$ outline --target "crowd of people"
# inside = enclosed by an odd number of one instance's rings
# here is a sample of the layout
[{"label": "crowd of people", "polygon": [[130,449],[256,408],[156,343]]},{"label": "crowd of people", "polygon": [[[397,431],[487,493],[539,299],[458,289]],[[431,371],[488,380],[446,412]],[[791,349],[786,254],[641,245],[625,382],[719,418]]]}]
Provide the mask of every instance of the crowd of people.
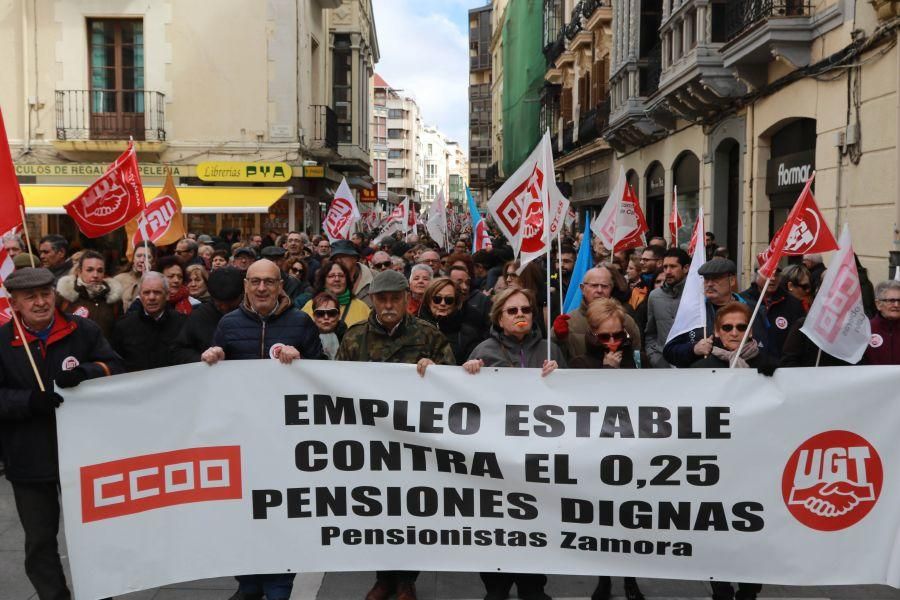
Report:
[{"label": "crowd of people", "polygon": [[[488,249],[471,252],[471,241],[464,235],[447,251],[417,234],[374,241],[359,233],[338,242],[300,232],[243,236],[230,229],[217,235],[192,234],[166,249],[148,243],[135,248],[127,264],[114,266],[103,253],[85,248],[72,253],[67,238],[51,234],[40,239],[35,253],[17,236],[2,240],[17,269],[3,281],[22,329],[10,322],[0,328],[0,446],[26,536],[26,572],[41,599],[69,598],[57,548],[59,509],[54,410],[63,400],[55,389],[75,386],[87,379],[201,361],[211,365],[234,359],[274,359],[286,364],[303,359],[415,364],[422,377],[430,365],[458,365],[475,378],[483,367],[537,368],[545,378],[558,369],[754,368],[768,376],[780,367],[846,365],[821,351],[800,331],[826,270],[821,256],[807,256],[779,272],[767,290],[756,319],[750,319],[764,282],[759,278],[742,291],[737,288],[737,266],[707,233],[708,260],[698,272],[703,278],[708,324],[668,340],[691,262],[689,254],[657,237],[635,251],[610,253],[595,240],[591,247],[593,267],[576,282],[572,276],[582,236],[565,237],[552,254],[553,271],[548,278],[541,260],[521,266],[501,237]],[[885,281],[873,286],[858,262],[865,307],[874,333],[862,364],[900,364],[900,281]],[[547,600],[545,574],[482,573],[487,600],[507,599],[514,584],[523,600]],[[238,589],[230,600],[286,600],[291,594],[293,574],[261,575],[238,575]],[[365,600],[415,600],[416,571],[379,572]],[[715,600],[756,598],[760,585],[716,583],[712,589]],[[579,286],[583,299],[576,309],[562,313],[562,299],[570,286]],[[611,594],[611,578],[601,576],[591,600],[607,600]],[[637,580],[628,577],[624,590],[628,600],[643,600]],[[30,349],[42,382],[36,380],[23,345]]]}]

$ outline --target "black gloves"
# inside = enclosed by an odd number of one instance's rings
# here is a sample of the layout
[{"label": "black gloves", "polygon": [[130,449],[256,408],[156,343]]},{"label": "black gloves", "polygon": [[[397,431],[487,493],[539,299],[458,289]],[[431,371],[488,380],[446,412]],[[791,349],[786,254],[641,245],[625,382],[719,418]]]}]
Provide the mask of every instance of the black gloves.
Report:
[{"label": "black gloves", "polygon": [[84,370],[79,367],[75,367],[75,368],[65,371],[60,372],[55,379],[56,386],[62,388],[70,388],[78,385],[87,379],[87,375]]},{"label": "black gloves", "polygon": [[51,391],[42,392],[40,391],[33,391],[29,399],[29,407],[32,413],[36,415],[49,415],[63,402],[63,398],[58,393]]},{"label": "black gloves", "polygon": [[773,376],[778,367],[775,365],[760,365],[757,369],[758,373],[763,375],[769,377]]}]

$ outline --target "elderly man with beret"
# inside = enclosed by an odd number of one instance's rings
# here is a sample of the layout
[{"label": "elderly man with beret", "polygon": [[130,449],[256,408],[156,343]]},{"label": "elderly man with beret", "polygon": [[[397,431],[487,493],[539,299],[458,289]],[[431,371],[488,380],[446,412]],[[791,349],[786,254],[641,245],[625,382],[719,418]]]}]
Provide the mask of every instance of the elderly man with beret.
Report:
[{"label": "elderly man with beret", "polygon": [[[64,399],[53,389],[73,387],[88,379],[112,375],[123,371],[122,362],[94,322],[76,315],[67,315],[57,310],[53,273],[45,268],[24,267],[11,273],[3,282],[10,296],[10,305],[22,327],[21,332],[13,320],[0,327],[0,440],[7,468],[6,475],[12,485],[17,511],[25,533],[25,571],[41,600],[64,600],[70,597],[59,555],[57,540],[60,513],[55,410]],[[25,349],[27,343],[45,391],[42,391]]]},{"label": "elderly man with beret", "polygon": [[[336,357],[337,361],[348,361],[415,364],[420,375],[424,376],[427,367],[432,364],[455,365],[456,361],[448,341],[435,325],[407,314],[409,284],[405,276],[391,269],[376,274],[369,290],[373,308],[367,320],[352,325],[345,333]],[[416,600],[415,582],[419,572],[403,571],[379,571],[375,584],[366,596],[366,600],[385,600],[395,593],[397,600]]]}]

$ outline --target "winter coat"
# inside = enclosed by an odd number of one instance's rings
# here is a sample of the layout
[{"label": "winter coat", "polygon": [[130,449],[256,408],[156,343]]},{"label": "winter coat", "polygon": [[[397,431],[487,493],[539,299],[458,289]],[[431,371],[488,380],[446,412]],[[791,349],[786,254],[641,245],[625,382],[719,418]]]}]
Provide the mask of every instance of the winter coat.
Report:
[{"label": "winter coat", "polygon": [[121,355],[127,372],[136,372],[178,364],[175,357],[175,340],[180,332],[186,317],[170,308],[165,308],[158,318],[153,318],[142,309],[130,312],[122,319],[116,323],[110,340],[114,349]]},{"label": "winter coat", "polygon": [[[469,360],[478,359],[483,360],[486,367],[542,368],[544,362],[547,358],[547,342],[535,328],[525,336],[521,342],[502,333],[495,327],[491,329],[490,337],[478,345],[469,356]],[[551,359],[556,361],[560,368],[566,368],[567,362],[558,346],[551,341]]]},{"label": "winter coat", "polygon": [[238,309],[227,314],[220,320],[215,333],[212,345],[223,348],[226,360],[274,358],[273,347],[287,345],[297,349],[303,359],[325,359],[316,325],[309,316],[294,307],[287,295],[282,292],[274,311],[265,317],[253,310],[247,297]]},{"label": "winter coat", "polygon": [[872,334],[869,345],[862,359],[861,364],[876,365],[900,365],[900,320],[888,320],[878,314],[870,320]]},{"label": "winter coat", "polygon": [[[559,345],[563,355],[568,360],[584,353],[584,335],[588,333],[589,328],[586,315],[588,307],[583,300],[579,308],[567,313],[570,317],[568,322],[569,336],[563,340],[557,340],[555,332],[551,334],[551,339]],[[641,333],[631,313],[632,309],[626,304],[621,306],[625,310],[624,328],[628,333],[634,349],[641,350],[642,346]]]},{"label": "winter coat", "polygon": [[427,358],[438,364],[445,365],[455,365],[456,361],[449,343],[442,333],[432,324],[411,315],[405,315],[392,331],[388,332],[377,319],[373,310],[367,320],[349,327],[341,343],[336,360],[341,361],[374,362],[416,364],[420,359]]},{"label": "winter coat", "polygon": [[[689,368],[698,360],[698,356],[693,352],[694,347],[703,337],[704,329],[698,328],[675,337],[663,347],[663,357],[672,365],[679,368]],[[767,340],[768,340],[770,323],[764,306],[760,306],[758,313],[752,327],[752,333],[760,348],[761,353],[768,353]],[[710,336],[714,334],[715,319],[718,307],[706,300],[705,305],[707,314],[706,335]],[[750,304],[740,294],[732,294],[732,301],[737,301],[746,304]]]},{"label": "winter coat", "polygon": [[[780,361],[787,336],[792,325],[806,315],[802,303],[780,285],[771,295],[765,298],[763,302],[770,325],[768,329],[768,339],[764,340],[769,354]],[[741,294],[751,305],[755,305],[759,298],[760,288],[754,283]]]},{"label": "winter coat", "polygon": [[665,284],[661,287],[650,292],[647,301],[647,321],[645,329],[644,348],[651,368],[668,368],[672,365],[663,357],[663,349],[675,318],[685,282],[684,278],[682,281],[672,286]]},{"label": "winter coat", "polygon": [[[340,321],[346,324],[348,327],[359,322],[365,321],[368,317],[371,308],[357,298],[351,298],[350,303],[344,306],[339,306],[340,316]],[[302,311],[311,317],[313,316],[312,300],[310,300],[302,306]]]},{"label": "winter coat", "polygon": [[489,331],[491,324],[491,319],[490,315],[492,307],[492,300],[481,291],[475,288],[466,301],[466,304],[477,316],[479,320],[479,327],[485,332]]},{"label": "winter coat", "polygon": [[374,280],[374,275],[369,267],[361,263],[357,263],[357,274],[353,284],[352,291],[353,297],[361,301],[371,308],[372,306],[372,301],[369,294],[369,290]]},{"label": "winter coat", "polygon": [[458,365],[462,365],[475,347],[486,338],[487,332],[480,327],[480,316],[464,304],[461,309],[455,311],[446,317],[440,318],[433,315],[424,305],[420,311],[420,318],[435,325],[448,340]]},{"label": "winter coat", "polygon": [[57,284],[58,299],[59,307],[63,312],[87,318],[97,323],[106,339],[110,337],[115,322],[124,312],[121,302],[122,286],[112,278],[103,279],[103,291],[93,298],[89,296],[87,289],[79,283],[75,275],[67,275],[60,278]]},{"label": "winter coat", "polygon": [[201,361],[201,354],[213,345],[213,338],[219,322],[224,315],[218,310],[212,301],[198,305],[186,319],[174,342],[175,361],[178,365]]},{"label": "winter coat", "polygon": [[112,278],[121,285],[122,290],[121,292],[123,308],[126,311],[138,297],[138,289],[140,281],[140,275],[131,270],[117,275]]},{"label": "winter coat", "polygon": [[[760,370],[767,371],[771,374],[779,365],[778,361],[761,350],[753,359],[746,360],[749,368]],[[729,363],[711,354],[709,356],[703,357],[693,363],[689,368],[706,368],[727,369],[731,367]]]},{"label": "winter coat", "polygon": [[819,347],[807,337],[801,330],[805,322],[805,315],[794,322],[788,332],[782,351],[780,367],[815,367],[818,358],[819,366],[846,366],[850,364],[823,351],[819,359]]},{"label": "winter coat", "polygon": [[[4,456],[8,480],[15,482],[58,482],[57,442],[55,414],[33,415],[28,404],[32,391],[39,389],[21,339],[16,332],[13,321],[0,327],[0,443]],[[53,382],[62,371],[77,368],[83,371],[89,379],[121,373],[123,369],[122,361],[104,337],[98,325],[91,320],[57,312],[46,344],[26,331],[26,337],[39,372],[47,389],[52,389]]]}]

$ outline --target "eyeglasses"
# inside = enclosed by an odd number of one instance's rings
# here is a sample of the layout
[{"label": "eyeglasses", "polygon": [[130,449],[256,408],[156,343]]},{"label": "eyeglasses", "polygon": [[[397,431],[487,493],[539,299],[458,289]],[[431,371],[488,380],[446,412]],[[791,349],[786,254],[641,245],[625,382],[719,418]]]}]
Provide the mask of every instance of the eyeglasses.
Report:
[{"label": "eyeglasses", "polygon": [[737,331],[742,333],[747,331],[748,327],[748,323],[740,323],[735,325],[731,324],[724,324],[720,326],[720,329],[725,332],[728,333],[732,332],[732,330],[737,329]]},{"label": "eyeglasses", "polygon": [[509,272],[505,274],[505,278],[508,279],[518,278],[519,276],[517,273],[513,272]]},{"label": "eyeglasses", "polygon": [[303,274],[304,272],[305,271],[301,268],[291,268],[289,273],[296,275]]},{"label": "eyeglasses", "polygon": [[452,306],[455,304],[456,300],[455,296],[442,296],[436,295],[432,297],[432,301],[435,305],[439,305],[443,304],[448,306]]},{"label": "eyeglasses", "polygon": [[606,343],[610,342],[614,340],[623,341],[628,337],[627,333],[623,330],[612,333],[604,333],[596,334],[591,332],[594,337],[600,342]]},{"label": "eyeglasses", "polygon": [[383,270],[391,266],[392,262],[390,261],[383,261],[385,262],[375,263],[373,265],[374,268],[379,270]]},{"label": "eyeglasses", "polygon": [[269,278],[257,278],[245,278],[245,281],[247,281],[251,287],[257,288],[261,283],[268,288],[272,288],[281,283],[281,279]]},{"label": "eyeglasses", "polygon": [[891,304],[900,305],[900,298],[880,298],[882,299],[877,299],[877,302],[879,302],[887,304]]},{"label": "eyeglasses", "polygon": [[318,318],[336,318],[339,314],[339,310],[335,308],[331,309],[315,309],[313,312],[314,316]]},{"label": "eyeglasses", "polygon": [[512,307],[508,307],[504,309],[505,313],[510,316],[514,316],[518,314],[527,315],[532,314],[532,306],[522,306],[518,307],[514,306]]}]

